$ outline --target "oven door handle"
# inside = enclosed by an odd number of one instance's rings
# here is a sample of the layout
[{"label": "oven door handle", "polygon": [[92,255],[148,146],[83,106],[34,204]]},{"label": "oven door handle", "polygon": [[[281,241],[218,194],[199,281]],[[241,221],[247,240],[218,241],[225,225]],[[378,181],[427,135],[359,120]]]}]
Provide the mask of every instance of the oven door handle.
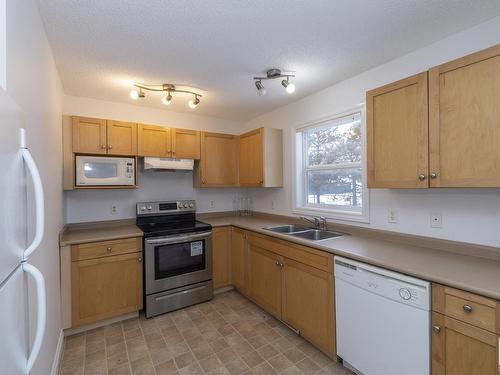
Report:
[{"label": "oven door handle", "polygon": [[165,237],[163,238],[147,239],[145,243],[150,244],[156,245],[161,244],[171,244],[185,242],[204,238],[208,238],[212,233],[213,232],[202,232],[202,233],[190,235],[182,236]]}]

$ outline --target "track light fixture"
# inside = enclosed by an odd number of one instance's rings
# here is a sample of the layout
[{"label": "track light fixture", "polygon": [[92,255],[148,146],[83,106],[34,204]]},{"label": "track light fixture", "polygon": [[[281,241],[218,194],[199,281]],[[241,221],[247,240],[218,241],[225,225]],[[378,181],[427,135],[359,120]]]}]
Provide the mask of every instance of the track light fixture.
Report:
[{"label": "track light fixture", "polygon": [[280,69],[269,69],[266,73],[266,77],[254,77],[256,87],[259,95],[266,95],[266,90],[263,85],[262,80],[270,80],[280,78],[284,78],[281,83],[284,88],[285,88],[287,93],[291,94],[295,92],[295,84],[290,81],[290,77],[295,77],[294,72],[287,73],[283,73]]},{"label": "track light fixture", "polygon": [[133,83],[134,89],[132,89],[130,93],[130,97],[134,100],[141,98],[145,98],[145,94],[143,90],[150,91],[159,92],[163,92],[162,103],[166,105],[170,105],[173,98],[172,93],[185,93],[194,95],[194,99],[193,99],[188,102],[188,106],[192,109],[196,108],[200,102],[199,98],[203,96],[193,91],[181,89],[177,89],[175,85],[171,84],[153,85],[149,85],[138,83]]}]

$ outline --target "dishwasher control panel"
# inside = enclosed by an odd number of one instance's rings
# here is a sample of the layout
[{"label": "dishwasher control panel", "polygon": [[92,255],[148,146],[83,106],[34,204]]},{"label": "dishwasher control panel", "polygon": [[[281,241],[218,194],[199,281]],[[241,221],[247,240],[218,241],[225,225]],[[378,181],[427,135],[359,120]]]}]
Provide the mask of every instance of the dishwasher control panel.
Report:
[{"label": "dishwasher control panel", "polygon": [[335,257],[334,273],[336,278],[339,278],[353,285],[398,302],[426,310],[430,310],[431,299],[430,284],[429,282],[381,268],[353,261],[343,258]]}]

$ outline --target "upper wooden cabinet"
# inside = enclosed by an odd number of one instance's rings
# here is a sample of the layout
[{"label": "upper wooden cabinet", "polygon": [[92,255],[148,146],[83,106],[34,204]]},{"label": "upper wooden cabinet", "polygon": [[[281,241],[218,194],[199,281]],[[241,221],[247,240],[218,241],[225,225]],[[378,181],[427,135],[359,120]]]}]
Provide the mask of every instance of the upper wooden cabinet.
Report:
[{"label": "upper wooden cabinet", "polygon": [[78,153],[105,154],[107,153],[106,124],[106,120],[80,117],[72,117],[72,134],[73,152]]},{"label": "upper wooden cabinet", "polygon": [[201,132],[201,158],[195,174],[195,186],[200,187],[231,187],[238,186],[238,136],[218,133]]},{"label": "upper wooden cabinet", "polygon": [[428,127],[427,72],[425,72],[367,92],[366,102],[367,108],[367,137],[368,173],[368,188],[428,188]]},{"label": "upper wooden cabinet", "polygon": [[138,124],[138,156],[157,157],[171,157],[171,150],[170,146],[171,142],[171,129],[167,127]]},{"label": "upper wooden cabinet", "polygon": [[172,129],[172,139],[171,143],[172,147],[172,157],[182,159],[200,159],[201,146],[200,145],[201,140],[199,131],[190,130],[184,129],[176,129]]},{"label": "upper wooden cabinet", "polygon": [[500,187],[500,45],[493,47],[436,67],[430,70],[429,76],[430,166],[430,173],[436,177],[431,179],[431,187]]},{"label": "upper wooden cabinet", "polygon": [[103,154],[116,155],[137,155],[137,125],[134,123],[78,117],[72,117],[72,123],[73,153]]},{"label": "upper wooden cabinet", "polygon": [[493,47],[435,67],[424,73],[367,92],[368,187],[374,188],[500,187],[500,105],[500,45]]},{"label": "upper wooden cabinet", "polygon": [[274,187],[279,187],[283,185],[282,155],[282,130],[278,129],[260,128],[239,136],[239,183],[241,186]]}]

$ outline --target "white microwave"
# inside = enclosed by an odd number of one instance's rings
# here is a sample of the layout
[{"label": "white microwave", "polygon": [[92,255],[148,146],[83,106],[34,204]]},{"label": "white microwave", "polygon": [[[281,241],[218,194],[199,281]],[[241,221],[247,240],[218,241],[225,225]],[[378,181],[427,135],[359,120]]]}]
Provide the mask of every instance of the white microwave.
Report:
[{"label": "white microwave", "polygon": [[75,169],[76,186],[131,186],[135,185],[135,158],[117,157],[83,156],[79,154],[76,158]]}]

